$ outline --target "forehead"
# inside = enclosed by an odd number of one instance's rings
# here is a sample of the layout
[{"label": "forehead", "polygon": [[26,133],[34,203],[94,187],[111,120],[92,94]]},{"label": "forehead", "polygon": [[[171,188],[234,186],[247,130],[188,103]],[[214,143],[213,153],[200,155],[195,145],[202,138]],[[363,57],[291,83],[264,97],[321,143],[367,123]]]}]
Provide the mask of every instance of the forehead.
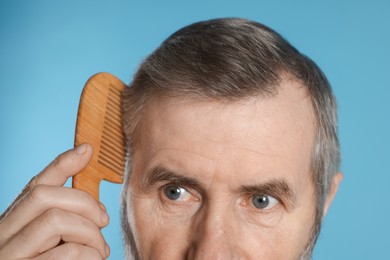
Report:
[{"label": "forehead", "polygon": [[[192,155],[190,160],[198,158],[203,166],[219,164],[221,171],[224,166],[237,170],[249,170],[256,165],[261,165],[267,172],[284,171],[309,171],[311,155],[315,138],[315,118],[310,99],[305,90],[297,81],[286,80],[280,84],[277,95],[270,97],[252,97],[228,103],[215,101],[199,101],[188,98],[158,98],[148,103],[142,116],[140,124],[140,149],[145,160],[157,158],[179,162],[178,156]],[[195,160],[190,167],[199,167]]]}]

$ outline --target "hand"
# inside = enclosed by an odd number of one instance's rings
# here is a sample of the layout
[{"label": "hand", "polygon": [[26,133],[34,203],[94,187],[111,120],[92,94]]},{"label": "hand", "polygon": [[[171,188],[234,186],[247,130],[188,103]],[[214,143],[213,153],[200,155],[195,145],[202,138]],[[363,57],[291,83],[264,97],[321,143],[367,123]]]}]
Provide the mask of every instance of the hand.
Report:
[{"label": "hand", "polygon": [[76,174],[86,166],[92,155],[92,146],[84,144],[58,156],[51,164],[29,182],[18,197],[0,217],[0,259],[43,259],[106,259],[109,254],[109,248],[102,235],[100,229],[108,224],[109,220],[105,207],[97,202],[92,196],[85,192],[63,186],[68,178]]}]

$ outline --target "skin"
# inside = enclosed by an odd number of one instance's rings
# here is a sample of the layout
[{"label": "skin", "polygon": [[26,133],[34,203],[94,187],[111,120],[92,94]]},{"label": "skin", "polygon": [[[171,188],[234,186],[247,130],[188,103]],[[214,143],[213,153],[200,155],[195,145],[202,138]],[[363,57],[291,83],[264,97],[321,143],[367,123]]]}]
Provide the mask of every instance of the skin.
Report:
[{"label": "skin", "polygon": [[85,144],[75,149],[70,150],[57,157],[53,162],[27,184],[24,190],[5,212],[0,217],[0,259],[34,259],[38,260],[51,259],[106,259],[109,255],[109,248],[99,230],[106,226],[109,220],[105,207],[97,202],[87,193],[79,190],[63,187],[67,179],[80,171],[86,166],[92,155],[92,147]]},{"label": "skin", "polygon": [[[266,98],[256,97],[228,103],[167,98],[160,98],[148,103],[141,120],[141,133],[132,158],[132,172],[129,195],[131,199],[133,218],[128,220],[132,226],[141,259],[299,259],[309,241],[315,217],[315,194],[311,176],[310,161],[315,138],[314,115],[310,100],[298,82],[285,80],[276,96]],[[325,207],[329,206],[341,179],[339,173],[333,182],[331,191]],[[252,198],[267,198],[270,203],[264,208],[256,208]]]}]

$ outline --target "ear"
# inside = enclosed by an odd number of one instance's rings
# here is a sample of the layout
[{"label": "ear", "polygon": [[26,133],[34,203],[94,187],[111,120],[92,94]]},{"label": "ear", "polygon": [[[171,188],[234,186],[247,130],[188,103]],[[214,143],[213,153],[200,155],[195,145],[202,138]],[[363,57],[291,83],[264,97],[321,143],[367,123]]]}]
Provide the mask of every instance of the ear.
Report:
[{"label": "ear", "polygon": [[323,219],[327,213],[330,206],[336,194],[340,184],[343,178],[343,174],[339,172],[334,176],[333,176],[330,187],[329,192],[325,201],[324,209],[323,214]]}]

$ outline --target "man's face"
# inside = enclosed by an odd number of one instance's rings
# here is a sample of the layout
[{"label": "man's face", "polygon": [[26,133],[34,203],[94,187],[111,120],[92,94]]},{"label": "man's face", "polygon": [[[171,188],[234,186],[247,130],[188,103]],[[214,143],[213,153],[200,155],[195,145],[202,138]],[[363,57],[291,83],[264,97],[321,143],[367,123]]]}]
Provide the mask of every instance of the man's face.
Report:
[{"label": "man's face", "polygon": [[311,156],[315,138],[314,114],[310,101],[303,87],[292,81],[284,81],[275,97],[256,97],[228,103],[187,100],[175,98],[161,98],[149,103],[141,120],[139,142],[133,155],[133,171],[130,182],[130,198],[134,219],[130,219],[141,259],[298,259],[309,241],[315,217],[315,193],[310,170]]}]

